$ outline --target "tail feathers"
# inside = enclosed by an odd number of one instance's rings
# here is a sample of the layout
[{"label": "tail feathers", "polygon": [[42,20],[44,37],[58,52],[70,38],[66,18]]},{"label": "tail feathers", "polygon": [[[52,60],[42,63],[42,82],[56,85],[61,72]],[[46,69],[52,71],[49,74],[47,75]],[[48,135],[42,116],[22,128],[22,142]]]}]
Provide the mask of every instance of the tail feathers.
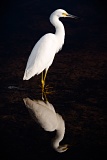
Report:
[{"label": "tail feathers", "polygon": [[29,71],[25,71],[24,75],[23,80],[28,80],[36,74],[30,71],[29,73]]},{"label": "tail feathers", "polygon": [[[31,78],[36,75],[40,74],[45,69],[43,67],[39,68],[39,71],[38,68],[35,67],[35,68],[32,69],[32,68],[29,69],[28,70],[26,69],[24,74],[23,80],[29,80]],[[36,69],[35,68],[36,68]]]},{"label": "tail feathers", "polygon": [[26,72],[23,77],[23,80],[28,80],[31,79],[26,76]]}]

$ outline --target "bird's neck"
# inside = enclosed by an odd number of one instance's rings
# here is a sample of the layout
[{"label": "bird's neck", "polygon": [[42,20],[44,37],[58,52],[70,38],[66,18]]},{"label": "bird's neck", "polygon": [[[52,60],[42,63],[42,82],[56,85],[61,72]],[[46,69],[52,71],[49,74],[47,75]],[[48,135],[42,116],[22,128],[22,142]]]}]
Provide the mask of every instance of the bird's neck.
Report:
[{"label": "bird's neck", "polygon": [[64,121],[60,115],[58,114],[57,113],[58,125],[58,126],[56,130],[56,135],[54,139],[52,141],[52,145],[55,150],[57,150],[59,146],[59,144],[64,137],[65,131],[65,125]]},{"label": "bird's neck", "polygon": [[55,34],[60,41],[62,41],[62,45],[64,43],[65,35],[65,31],[64,26],[57,16],[53,16],[49,18],[51,19],[50,20],[53,26],[54,26],[56,30]]},{"label": "bird's neck", "polygon": [[63,36],[64,39],[65,35],[65,31],[64,26],[60,20],[58,19],[56,19],[57,23],[55,26],[56,30],[55,34],[58,36],[61,36],[59,37]]}]

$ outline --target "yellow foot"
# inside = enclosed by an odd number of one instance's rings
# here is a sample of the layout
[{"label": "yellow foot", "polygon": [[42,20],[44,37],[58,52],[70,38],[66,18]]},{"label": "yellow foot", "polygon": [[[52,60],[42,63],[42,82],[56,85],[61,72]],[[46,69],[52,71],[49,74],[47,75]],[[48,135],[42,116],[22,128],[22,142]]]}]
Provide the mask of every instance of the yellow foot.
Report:
[{"label": "yellow foot", "polygon": [[44,86],[40,86],[41,90],[42,88],[42,93],[45,92],[47,94],[52,94],[56,92],[49,89],[52,89],[54,87],[51,87],[48,85]]},{"label": "yellow foot", "polygon": [[49,91],[48,89],[53,87],[49,87],[49,86],[48,84],[44,90],[42,90],[42,100],[46,102],[48,102],[47,95],[48,94],[49,95],[50,94],[54,94],[56,92],[54,91]]},{"label": "yellow foot", "polygon": [[42,89],[42,93],[49,94],[54,94],[56,92],[51,90],[50,89],[54,88],[49,86],[50,85],[43,86],[43,85],[39,87]]},{"label": "yellow foot", "polygon": [[51,90],[50,89],[54,88],[49,86],[50,85],[46,85],[44,88],[44,92],[47,94],[52,94],[56,92]]}]

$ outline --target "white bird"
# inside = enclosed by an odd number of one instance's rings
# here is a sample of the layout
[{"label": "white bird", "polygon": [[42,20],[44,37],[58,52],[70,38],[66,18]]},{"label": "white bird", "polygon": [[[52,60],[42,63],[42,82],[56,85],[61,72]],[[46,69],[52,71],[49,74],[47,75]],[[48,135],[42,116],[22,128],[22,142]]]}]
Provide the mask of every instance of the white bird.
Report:
[{"label": "white bird", "polygon": [[68,149],[68,145],[67,144],[61,145],[58,144],[62,141],[63,137],[64,139],[65,129],[65,123],[62,117],[62,116],[55,112],[55,110],[52,104],[50,104],[47,100],[46,104],[44,101],[40,100],[32,100],[29,98],[25,98],[23,99],[25,104],[25,105],[28,109],[32,116],[35,121],[38,122],[45,131],[49,131],[51,132],[56,130],[56,135],[52,141],[52,145],[54,149],[58,152],[64,152]]},{"label": "white bird", "polygon": [[[40,39],[36,44],[33,49],[29,57],[25,71],[24,75],[23,80],[28,80],[32,77],[37,74],[37,75],[41,73],[42,71],[42,77],[41,81],[42,85],[42,89],[44,90],[45,81],[47,73],[47,72],[53,61],[56,53],[61,49],[64,43],[65,35],[65,31],[64,27],[62,23],[59,19],[61,17],[67,17],[76,18],[76,16],[71,15],[66,12],[65,10],[61,9],[56,9],[50,16],[50,21],[55,28],[56,30],[55,34],[51,33],[46,34],[42,37]],[[45,74],[43,77],[43,72],[45,69]]]}]

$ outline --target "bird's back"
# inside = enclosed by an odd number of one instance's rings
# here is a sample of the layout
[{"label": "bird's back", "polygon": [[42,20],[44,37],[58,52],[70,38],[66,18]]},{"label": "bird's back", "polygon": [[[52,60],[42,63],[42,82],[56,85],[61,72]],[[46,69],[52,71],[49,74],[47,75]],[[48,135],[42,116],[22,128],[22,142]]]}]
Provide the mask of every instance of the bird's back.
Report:
[{"label": "bird's back", "polygon": [[44,69],[49,68],[49,67],[52,63],[56,52],[58,52],[58,46],[57,46],[58,44],[56,36],[53,34],[49,33],[45,35],[44,35],[36,44],[33,49],[29,57],[25,71],[23,79],[26,80],[30,79],[32,77],[36,74],[40,74]]}]

